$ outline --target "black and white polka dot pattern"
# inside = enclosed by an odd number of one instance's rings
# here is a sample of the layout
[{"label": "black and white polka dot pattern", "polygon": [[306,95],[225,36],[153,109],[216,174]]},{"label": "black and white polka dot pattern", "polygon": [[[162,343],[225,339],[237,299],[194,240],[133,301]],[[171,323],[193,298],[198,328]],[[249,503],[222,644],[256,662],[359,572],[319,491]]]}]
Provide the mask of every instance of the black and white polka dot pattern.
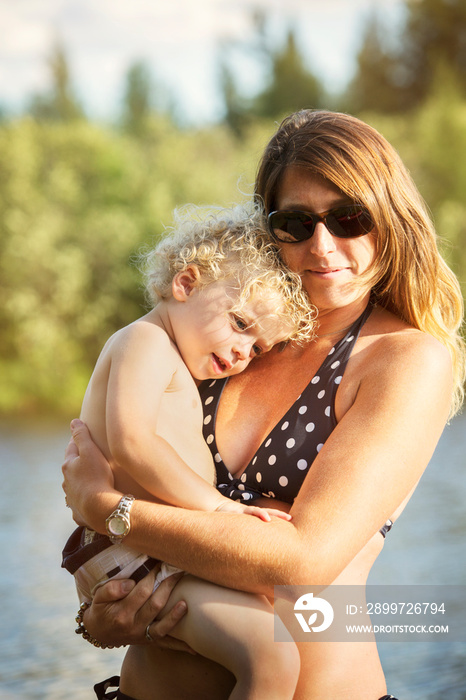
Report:
[{"label": "black and white polka dot pattern", "polygon": [[217,488],[225,495],[235,500],[250,501],[264,496],[292,503],[297,494],[310,467],[336,424],[334,409],[335,396],[349,358],[360,331],[371,310],[370,305],[351,328],[345,337],[332,348],[319,369],[306,388],[264,441],[253,458],[239,478],[235,478],[228,470],[222,459],[216,444],[215,433],[216,411],[227,379],[207,381],[200,386],[204,415],[204,437],[212,452],[217,472]]}]

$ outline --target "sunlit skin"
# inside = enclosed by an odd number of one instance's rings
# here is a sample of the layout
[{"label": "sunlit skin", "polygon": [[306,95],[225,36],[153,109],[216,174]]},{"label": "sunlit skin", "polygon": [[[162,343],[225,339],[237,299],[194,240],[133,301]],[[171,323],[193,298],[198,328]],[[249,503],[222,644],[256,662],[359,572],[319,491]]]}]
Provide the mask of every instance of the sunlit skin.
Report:
[{"label": "sunlit skin", "polygon": [[[95,441],[112,464],[116,486],[138,498],[161,499],[174,505],[203,510],[230,509],[239,505],[221,495],[214,487],[215,471],[211,453],[202,436],[202,410],[194,380],[233,376],[244,370],[255,357],[267,353],[275,343],[287,338],[291,330],[285,319],[276,313],[284,302],[276,291],[262,287],[252,290],[249,299],[238,307],[240,294],[237,280],[228,278],[203,284],[197,267],[193,263],[175,275],[172,281],[172,293],[146,315],[114,334],[107,342],[98,359],[83,401],[81,417],[88,425]],[[255,508],[253,512],[270,519],[266,511]],[[180,415],[183,419],[183,431],[179,429]]]},{"label": "sunlit skin", "polygon": [[239,309],[235,308],[239,302],[238,282],[230,279],[216,281],[206,286],[199,286],[191,265],[173,281],[173,297],[162,302],[149,314],[148,318],[163,326],[175,344],[191,374],[197,380],[230,376],[242,372],[253,358],[266,353],[276,344],[288,337],[290,330],[283,318],[275,313],[283,305],[279,295],[271,290],[257,289],[253,291],[250,298]]},{"label": "sunlit skin", "polygon": [[[112,464],[115,486],[138,499],[146,499],[193,510],[253,516],[271,522],[272,518],[291,519],[284,511],[235,502],[216,489],[214,460],[202,434],[203,413],[199,395],[193,379],[207,379],[237,375],[256,357],[269,351],[274,343],[288,338],[293,329],[282,314],[284,301],[280,293],[264,284],[252,285],[247,300],[241,300],[241,282],[233,276],[216,281],[203,279],[198,267],[193,264],[173,276],[171,295],[161,300],[151,312],[114,334],[107,342],[98,360],[84,398],[81,415],[96,442]],[[275,644],[273,607],[264,598],[217,586],[187,575],[178,585],[192,613],[181,621],[172,634],[236,676],[235,698],[256,697],[258,691],[271,700],[285,700],[295,689],[299,673],[299,654],[294,644]],[[93,559],[93,577],[88,572],[76,578],[81,600],[92,600],[96,584],[106,581],[131,561],[136,569],[141,563],[137,553],[121,546],[103,554],[107,563],[101,567],[107,572],[110,558],[113,575],[103,576]],[[277,678],[269,677],[264,658],[276,667]],[[244,638],[243,630],[248,623],[259,631]]]},{"label": "sunlit skin", "polygon": [[[222,585],[272,596],[274,583],[363,584],[384,542],[378,531],[388,517],[395,521],[407,502],[433,452],[448,415],[451,395],[451,363],[447,350],[432,337],[414,329],[384,309],[376,306],[360,333],[336,395],[335,410],[338,424],[315,460],[290,510],[292,522],[278,522],[272,532],[255,525],[256,518],[243,519],[246,523],[210,519],[209,514],[196,517],[186,511],[164,514],[139,501],[135,505],[135,527],[127,538],[131,545],[163,558],[170,554],[177,566]],[[304,348],[288,345],[282,353],[275,348],[228,381],[221,398],[216,419],[216,442],[224,463],[237,478],[267,435],[305,388],[336,341],[344,336],[344,329],[358,318],[369,301],[370,288],[359,284],[359,276],[370,268],[376,252],[377,231],[355,239],[337,239],[319,222],[312,238],[297,244],[281,244],[282,255],[293,270],[301,274],[306,289],[319,311],[318,337]],[[228,698],[233,678],[221,668],[194,656],[152,646],[131,646],[122,673],[122,691],[142,700]],[[302,674],[293,700],[378,700],[387,690],[375,643],[300,644]],[[319,213],[349,202],[348,198],[322,177],[291,167],[284,175],[275,208],[298,209]],[[93,633],[112,639],[140,644],[144,636],[143,616],[133,597],[133,603],[111,603],[113,615],[133,609],[133,618],[117,632],[96,607],[88,612],[86,623]],[[105,516],[118,502],[120,495],[107,488],[107,496],[94,497],[92,490],[82,493],[84,477],[72,488],[76,504],[94,519],[94,527],[102,529]],[[176,619],[176,608],[159,627],[163,634]],[[102,588],[100,602],[115,601],[118,596]],[[95,472],[85,459],[79,465],[90,476]],[[176,588],[167,607],[182,599]],[[238,542],[248,555],[238,555]],[[288,509],[290,505],[273,502],[275,506]],[[228,539],[221,535],[223,526],[229,533]],[[155,635],[159,623],[150,626]]]},{"label": "sunlit skin", "polygon": [[[375,257],[377,240],[375,231],[360,237],[344,239],[332,235],[323,222],[319,222],[311,238],[300,243],[281,244],[282,256],[291,269],[301,275],[305,287],[310,297],[319,310],[319,332],[322,333],[343,327],[337,323],[346,316],[353,315],[354,308],[358,309],[365,305],[369,288],[364,289],[354,284],[358,277],[369,269]],[[301,168],[289,168],[284,175],[278,193],[277,208],[283,210],[301,210],[318,213],[353,202],[334,185],[320,176]]]}]

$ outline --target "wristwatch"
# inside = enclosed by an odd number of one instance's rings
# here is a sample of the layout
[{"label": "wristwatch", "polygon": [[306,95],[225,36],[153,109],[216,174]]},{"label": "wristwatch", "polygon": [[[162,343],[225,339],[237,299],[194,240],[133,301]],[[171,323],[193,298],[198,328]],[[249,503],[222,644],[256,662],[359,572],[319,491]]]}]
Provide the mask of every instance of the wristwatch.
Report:
[{"label": "wristwatch", "polygon": [[117,508],[110,515],[106,520],[106,526],[107,534],[112,544],[120,544],[129,533],[131,528],[130,517],[130,511],[134,501],[135,497],[131,495],[124,495],[120,501]]}]

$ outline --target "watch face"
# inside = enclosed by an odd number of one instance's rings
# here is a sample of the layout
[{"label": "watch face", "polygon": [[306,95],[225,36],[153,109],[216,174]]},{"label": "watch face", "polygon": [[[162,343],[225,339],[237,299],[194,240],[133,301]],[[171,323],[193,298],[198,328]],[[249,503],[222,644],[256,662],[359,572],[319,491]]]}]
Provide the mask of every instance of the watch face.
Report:
[{"label": "watch face", "polygon": [[120,536],[125,535],[128,529],[128,525],[125,519],[121,517],[115,516],[109,520],[108,527],[109,531],[115,536]]}]

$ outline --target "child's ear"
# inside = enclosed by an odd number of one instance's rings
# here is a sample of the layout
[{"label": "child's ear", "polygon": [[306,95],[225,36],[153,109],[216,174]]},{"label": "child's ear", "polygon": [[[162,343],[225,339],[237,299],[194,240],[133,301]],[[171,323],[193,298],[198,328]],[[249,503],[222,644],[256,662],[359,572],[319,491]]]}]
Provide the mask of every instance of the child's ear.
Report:
[{"label": "child's ear", "polygon": [[172,281],[172,293],[174,298],[178,301],[185,301],[199,284],[200,276],[199,268],[194,264],[189,264],[185,270],[176,273]]}]

